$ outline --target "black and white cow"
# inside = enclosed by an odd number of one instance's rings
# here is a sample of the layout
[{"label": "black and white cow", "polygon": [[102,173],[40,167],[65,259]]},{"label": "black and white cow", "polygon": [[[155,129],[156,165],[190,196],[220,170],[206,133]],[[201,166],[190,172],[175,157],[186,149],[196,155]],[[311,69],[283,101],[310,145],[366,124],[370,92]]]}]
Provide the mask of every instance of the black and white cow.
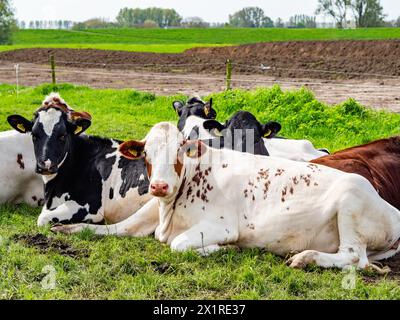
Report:
[{"label": "black and white cow", "polygon": [[[149,182],[144,161],[130,161],[120,156],[118,149],[121,142],[113,139],[90,136],[82,134],[91,124],[91,117],[86,113],[79,113],[72,110],[58,94],[52,94],[45,99],[42,105],[36,112],[32,121],[26,119],[18,115],[9,116],[8,120],[11,126],[19,132],[32,134],[36,164],[36,171],[42,175],[44,183],[45,203],[38,220],[38,225],[42,226],[49,223],[61,223],[88,222],[99,223],[103,221],[110,222],[116,222],[124,219],[143,206],[151,197],[148,193]],[[156,204],[153,209],[158,211]]]},{"label": "black and white cow", "polygon": [[[224,125],[215,120],[208,120],[204,121],[202,127],[210,133],[213,137],[212,139],[202,139],[202,142],[209,146],[220,148],[226,148],[242,152],[246,152],[254,154],[268,156],[270,155],[265,145],[264,137],[273,138],[281,129],[281,125],[277,122],[271,121],[263,125],[249,112],[245,111],[237,111]],[[191,140],[197,139],[194,136]]]},{"label": "black and white cow", "polygon": [[192,97],[185,104],[181,101],[177,101],[173,102],[173,107],[177,114],[179,118],[177,126],[178,128],[183,134],[187,138],[196,136],[202,139],[212,138],[212,136],[203,126],[204,120],[215,119],[217,114],[215,110],[212,106],[213,102],[211,98],[210,101],[206,102],[197,97]]},{"label": "black and white cow", "polygon": [[[223,147],[240,151],[262,155],[268,155],[298,161],[308,161],[330,154],[326,149],[316,149],[309,140],[304,140],[288,139],[275,136],[281,130],[281,125],[277,122],[271,121],[265,124],[261,124],[250,112],[244,111],[239,111],[232,116],[224,125],[213,119],[206,119],[198,109],[197,114],[193,115],[188,118],[179,121],[186,125],[178,127],[183,134],[185,138],[193,140],[198,139],[203,140],[207,145],[219,148]],[[213,143],[210,139],[220,138]],[[201,110],[201,104],[197,107]],[[225,146],[225,140],[229,141]],[[251,138],[248,140],[249,134]],[[216,111],[213,115],[216,116]]]},{"label": "black and white cow", "polygon": [[[154,126],[144,140],[124,142],[120,149],[125,156],[137,159],[144,158],[148,168],[151,194],[159,199],[159,223],[156,227],[155,237],[177,251],[195,250],[202,254],[207,254],[218,250],[227,244],[245,248],[263,248],[278,255],[285,256],[294,252],[299,252],[288,260],[291,267],[302,268],[312,263],[325,268],[346,268],[353,266],[363,269],[372,266],[372,262],[388,258],[400,252],[400,211],[382,199],[367,179],[359,175],[347,173],[324,166],[272,157],[265,157],[223,149],[209,148],[199,141],[186,141],[177,127],[165,122]],[[91,228],[96,234],[144,235],[145,230],[140,230],[140,221],[154,221],[154,213],[147,211],[142,214],[130,216],[127,220],[111,226],[77,225],[56,227],[52,230],[68,233],[79,231],[83,228]]]},{"label": "black and white cow", "polygon": [[0,204],[9,203],[17,204],[26,203],[32,206],[39,206],[43,205],[44,200],[43,183],[41,177],[35,172],[36,162],[34,154],[32,140],[30,136],[11,130],[10,131],[0,132]]}]

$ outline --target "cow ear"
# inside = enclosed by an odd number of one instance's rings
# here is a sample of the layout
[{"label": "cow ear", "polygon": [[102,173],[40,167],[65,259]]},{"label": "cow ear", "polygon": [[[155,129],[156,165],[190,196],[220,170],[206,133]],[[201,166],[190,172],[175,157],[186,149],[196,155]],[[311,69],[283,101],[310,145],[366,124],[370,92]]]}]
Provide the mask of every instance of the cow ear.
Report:
[{"label": "cow ear", "polygon": [[90,127],[91,123],[91,118],[92,118],[90,114],[86,112],[74,112],[76,111],[69,113],[69,120],[71,123],[73,127],[73,132],[75,135],[79,135],[85,131]]},{"label": "cow ear", "polygon": [[144,152],[145,142],[131,140],[125,142],[120,145],[119,150],[119,151],[122,155],[124,157],[131,160],[139,159],[144,157]]},{"label": "cow ear", "polygon": [[10,125],[17,131],[21,133],[25,133],[30,132],[32,131],[33,123],[25,118],[19,115],[10,115],[12,116],[8,116],[7,120]]},{"label": "cow ear", "polygon": [[210,99],[204,106],[204,112],[206,117],[210,119],[215,119],[216,115],[215,111],[212,108],[213,100],[211,97]]},{"label": "cow ear", "polygon": [[192,158],[199,158],[203,155],[204,155],[207,150],[207,149],[206,145],[199,140],[194,140],[192,141],[187,141],[181,148],[181,149],[180,153],[184,153],[187,157]]},{"label": "cow ear", "polygon": [[177,116],[181,116],[182,110],[182,109],[184,106],[184,104],[180,101],[174,101],[173,103],[173,107],[176,112],[179,115]]},{"label": "cow ear", "polygon": [[277,122],[271,121],[262,126],[263,136],[265,138],[273,138],[281,129],[281,125]]},{"label": "cow ear", "polygon": [[203,128],[210,132],[210,134],[211,134],[216,137],[220,137],[223,136],[222,131],[226,128],[221,123],[215,120],[206,120],[203,124]]},{"label": "cow ear", "polygon": [[85,131],[89,128],[91,124],[91,120],[90,120],[82,118],[75,120],[73,123],[73,131],[75,135],[79,135]]}]

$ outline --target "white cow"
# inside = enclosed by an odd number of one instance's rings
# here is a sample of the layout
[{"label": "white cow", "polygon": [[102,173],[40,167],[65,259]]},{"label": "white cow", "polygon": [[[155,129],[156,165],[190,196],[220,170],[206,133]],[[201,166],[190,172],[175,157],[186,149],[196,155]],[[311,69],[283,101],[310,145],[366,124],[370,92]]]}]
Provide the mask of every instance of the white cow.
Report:
[{"label": "white cow", "polygon": [[[263,248],[282,256],[298,251],[290,260],[290,266],[302,268],[311,263],[327,268],[333,267],[344,268],[354,265],[360,268],[367,268],[371,261],[385,259],[397,253],[400,248],[400,212],[382,199],[366,179],[358,175],[346,173],[323,166],[271,157],[256,156],[224,149],[211,149],[198,141],[186,142],[177,128],[168,123],[160,123],[152,128],[144,141],[127,142],[121,146],[120,151],[129,158],[145,157],[150,177],[150,191],[159,201],[159,222],[155,234],[157,239],[170,245],[173,250],[182,251],[193,249],[205,254],[215,251],[226,245]],[[97,234],[117,234],[144,235],[156,226],[157,222],[150,210],[144,210],[124,222],[110,226],[90,226]],[[54,227],[54,231],[68,232],[81,231],[86,225]],[[145,228],[141,229],[140,224],[146,222]]]},{"label": "white cow", "polygon": [[0,203],[11,203],[18,204],[23,202],[33,206],[38,206],[43,205],[44,198],[43,183],[41,177],[35,173],[36,162],[33,149],[33,145],[31,136],[26,134],[22,134],[12,130],[0,132]]}]

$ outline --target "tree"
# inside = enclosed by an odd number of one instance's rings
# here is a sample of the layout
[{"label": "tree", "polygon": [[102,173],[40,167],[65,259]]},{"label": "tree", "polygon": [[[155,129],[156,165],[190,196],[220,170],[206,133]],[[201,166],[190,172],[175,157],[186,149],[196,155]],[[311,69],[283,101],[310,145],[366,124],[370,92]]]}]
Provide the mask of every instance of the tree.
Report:
[{"label": "tree", "polygon": [[344,28],[346,21],[347,13],[350,7],[351,0],[318,0],[318,7],[315,13],[318,15],[321,14],[325,14],[331,16],[335,21],[338,28]]},{"label": "tree", "polygon": [[161,27],[178,26],[180,25],[182,18],[174,9],[165,9],[153,7],[144,9],[136,8],[133,9],[129,8],[124,8],[120,10],[116,18],[118,25],[124,27],[128,27],[143,26],[146,20],[151,20]]},{"label": "tree", "polygon": [[16,22],[14,18],[14,13],[9,0],[0,0],[0,44],[11,44],[12,42],[12,34],[13,32],[16,28]]},{"label": "tree", "polygon": [[142,28],[159,28],[159,26],[155,21],[151,20],[145,20],[142,26],[144,27]]},{"label": "tree", "polygon": [[263,9],[256,7],[247,7],[229,16],[229,22],[232,26],[237,27],[257,28],[268,27],[274,27],[273,21],[269,17],[265,16]]},{"label": "tree", "polygon": [[278,18],[275,22],[275,27],[278,28],[284,28],[285,26],[284,21],[280,18]]},{"label": "tree", "polygon": [[300,28],[316,28],[316,17],[314,16],[308,16],[303,14],[301,15],[296,15],[290,18],[289,21],[289,27]]},{"label": "tree", "polygon": [[381,5],[379,0],[351,0],[351,8],[353,12],[356,22],[357,27],[378,27],[384,25],[384,20],[385,16],[383,13],[383,9]]},{"label": "tree", "polygon": [[400,28],[400,15],[395,22],[395,26]]},{"label": "tree", "polygon": [[209,27],[209,23],[205,22],[202,18],[198,17],[186,17],[182,22],[182,26],[189,28],[207,28]]}]

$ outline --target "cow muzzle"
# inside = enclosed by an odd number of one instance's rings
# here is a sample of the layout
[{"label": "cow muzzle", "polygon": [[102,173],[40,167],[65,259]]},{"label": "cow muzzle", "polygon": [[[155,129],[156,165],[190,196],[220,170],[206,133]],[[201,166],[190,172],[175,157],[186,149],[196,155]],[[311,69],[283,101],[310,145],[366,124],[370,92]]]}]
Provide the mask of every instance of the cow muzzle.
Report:
[{"label": "cow muzzle", "polygon": [[155,183],[151,183],[150,188],[150,193],[154,196],[159,197],[163,197],[167,196],[169,187],[167,183],[161,182],[157,182]]},{"label": "cow muzzle", "polygon": [[58,169],[58,165],[56,164],[47,163],[47,161],[41,161],[37,163],[36,169],[36,173],[43,175],[52,175],[57,173]]}]

